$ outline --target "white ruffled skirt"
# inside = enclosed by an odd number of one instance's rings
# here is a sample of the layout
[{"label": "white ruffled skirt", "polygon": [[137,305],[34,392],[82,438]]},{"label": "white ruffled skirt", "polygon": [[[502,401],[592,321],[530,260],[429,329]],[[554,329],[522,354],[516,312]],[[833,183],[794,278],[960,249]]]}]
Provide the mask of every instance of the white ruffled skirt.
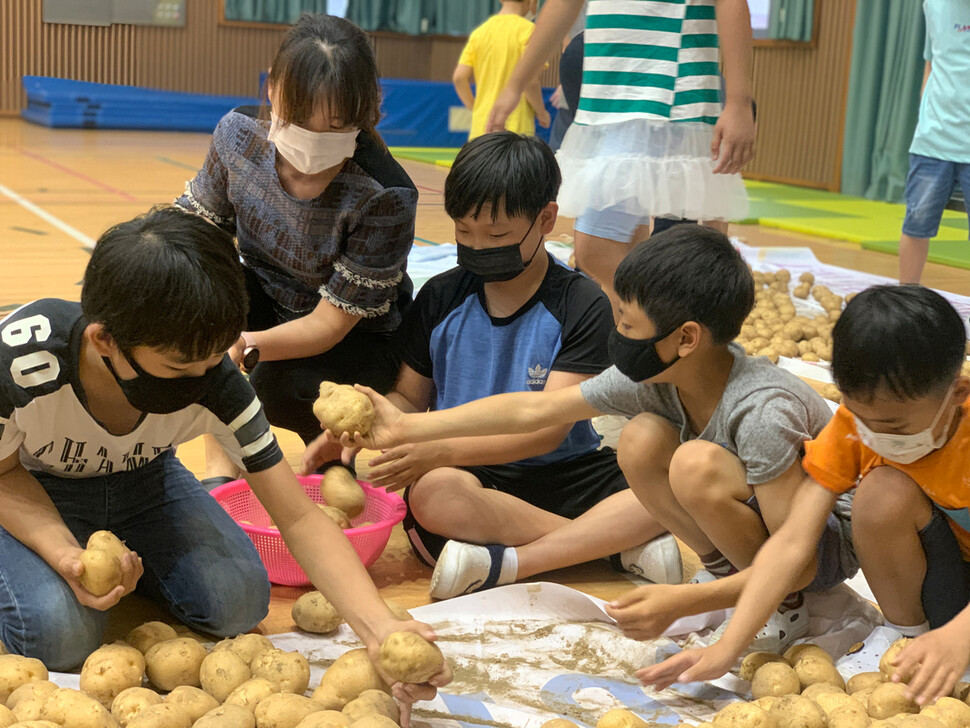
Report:
[{"label": "white ruffled skirt", "polygon": [[562,173],[563,181],[558,200],[561,215],[576,218],[588,210],[618,209],[629,214],[678,217],[700,220],[742,220],[748,215],[747,194],[740,174],[714,174],[710,148],[713,136],[713,126],[700,122],[673,122],[641,118],[606,124],[589,125],[571,124],[556,155]]}]

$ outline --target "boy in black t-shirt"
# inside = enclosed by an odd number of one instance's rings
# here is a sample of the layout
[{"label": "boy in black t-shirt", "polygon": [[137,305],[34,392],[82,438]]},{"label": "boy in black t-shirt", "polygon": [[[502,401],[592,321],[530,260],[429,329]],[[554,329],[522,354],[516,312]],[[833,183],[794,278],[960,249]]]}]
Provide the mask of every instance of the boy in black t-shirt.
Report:
[{"label": "boy in black t-shirt", "polygon": [[[312,581],[323,591],[374,654],[387,633],[404,629],[434,635],[424,624],[397,621],[388,610],[351,547],[335,524],[313,505],[285,462],[252,388],[226,354],[245,323],[246,303],[243,272],[232,237],[201,217],[173,208],[162,208],[109,229],[100,239],[86,268],[80,304],[48,298],[25,305],[0,322],[0,637],[10,651],[42,660],[51,671],[73,668],[101,644],[107,610],[134,589],[161,602],[190,627],[221,636],[251,631],[267,613],[270,591],[266,571],[248,537],[175,456],[174,447],[204,433],[214,433],[241,469]],[[122,560],[122,584],[100,597],[82,586],[81,544],[100,528],[112,531],[133,550]],[[395,693],[406,701],[434,695],[431,686],[396,686]],[[448,667],[431,681],[439,686],[448,682]]]},{"label": "boy in black t-shirt", "polygon": [[[607,339],[613,323],[609,301],[595,283],[557,263],[543,248],[543,239],[555,225],[560,174],[551,150],[538,140],[503,131],[468,142],[456,159],[445,185],[445,209],[455,222],[459,267],[431,279],[418,294],[399,331],[404,362],[390,400],[406,412],[448,408],[497,393],[557,389],[589,379],[608,367]],[[404,488],[409,510],[404,526],[417,556],[435,568],[430,595],[441,599],[510,582],[550,570],[612,555],[621,567],[657,582],[681,582],[679,547],[634,498],[618,465],[615,450],[602,447],[589,419],[575,424],[548,428],[527,435],[448,439],[392,448],[371,461],[375,482]],[[309,470],[325,459],[329,448],[322,437],[307,450],[304,466]]]}]

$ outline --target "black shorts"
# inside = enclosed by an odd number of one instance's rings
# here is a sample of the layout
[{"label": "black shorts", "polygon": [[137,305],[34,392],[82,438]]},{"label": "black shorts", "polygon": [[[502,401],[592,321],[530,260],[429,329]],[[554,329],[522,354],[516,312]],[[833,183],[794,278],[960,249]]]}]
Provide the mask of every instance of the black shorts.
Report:
[{"label": "black shorts", "polygon": [[947,517],[935,504],[930,522],[918,533],[925,556],[927,567],[921,591],[921,600],[924,612],[931,629],[936,629],[948,623],[970,603],[970,563],[964,560],[959,544]]},{"label": "black shorts", "polygon": [[[458,468],[472,474],[481,482],[482,486],[512,495],[540,509],[571,519],[575,519],[609,496],[627,489],[628,485],[618,464],[616,452],[611,448],[603,448],[571,460],[544,465],[528,466],[513,463],[487,466],[470,466]],[[414,519],[409,507],[404,522],[405,531],[416,555],[425,564],[433,566],[448,539],[425,529]],[[404,491],[404,500],[408,504],[410,488]]]}]

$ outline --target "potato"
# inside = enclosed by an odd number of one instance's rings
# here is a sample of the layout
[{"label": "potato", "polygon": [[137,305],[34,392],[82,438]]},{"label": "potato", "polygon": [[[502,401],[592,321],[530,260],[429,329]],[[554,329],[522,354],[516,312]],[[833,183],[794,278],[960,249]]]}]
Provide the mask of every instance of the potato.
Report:
[{"label": "potato", "polygon": [[191,728],[255,728],[255,718],[252,712],[245,707],[227,704],[211,710],[199,719]]},{"label": "potato", "polygon": [[144,655],[137,648],[121,643],[102,646],[90,654],[83,664],[80,676],[80,690],[93,698],[109,709],[115,697],[128,688],[141,686],[145,675],[146,663]]},{"label": "potato", "polygon": [[269,696],[259,702],[255,710],[256,728],[294,728],[306,717],[314,712],[321,711],[320,707],[309,698],[304,696],[291,693],[278,693]]},{"label": "potato", "polygon": [[128,724],[128,728],[191,728],[193,721],[191,717],[184,707],[167,703],[163,703],[147,707],[135,715]]},{"label": "potato", "polygon": [[777,723],[767,712],[754,705],[741,702],[736,702],[726,706],[715,715],[713,722],[714,728],[776,728]]},{"label": "potato", "polygon": [[107,551],[100,549],[87,549],[81,552],[79,559],[84,568],[79,578],[80,583],[87,591],[96,596],[104,596],[120,585],[123,577],[123,573],[121,563],[118,557]]},{"label": "potato", "polygon": [[775,696],[766,696],[750,702],[753,705],[755,705],[767,712],[770,708],[779,698]]},{"label": "potato", "polygon": [[750,682],[759,668],[766,664],[774,662],[783,662],[784,658],[780,655],[776,653],[766,652],[752,652],[745,656],[740,666],[739,675],[742,679]]},{"label": "potato", "polygon": [[397,723],[400,723],[400,710],[394,699],[382,690],[366,690],[357,698],[351,701],[344,707],[342,712],[349,717],[351,721],[355,721],[367,714],[374,713],[384,715]]},{"label": "potato", "polygon": [[308,689],[310,676],[309,664],[306,658],[298,652],[289,652],[276,648],[265,651],[256,657],[250,667],[253,677],[266,679],[278,687],[280,692],[302,694]]},{"label": "potato", "polygon": [[222,650],[209,653],[204,659],[200,668],[200,684],[202,689],[220,703],[224,702],[230,693],[252,677],[250,669],[240,656],[231,650]]},{"label": "potato", "polygon": [[803,689],[818,683],[824,683],[837,686],[843,691],[846,683],[832,662],[814,658],[797,659],[794,669]]},{"label": "potato", "polygon": [[827,683],[816,683],[801,691],[801,694],[805,697],[814,700],[822,694],[831,693],[845,694],[842,689],[835,685]]},{"label": "potato", "polygon": [[372,714],[362,718],[351,724],[353,728],[398,728],[395,723],[385,716],[377,714]]},{"label": "potato", "polygon": [[871,720],[865,711],[859,711],[852,707],[841,707],[828,714],[828,722],[829,728],[868,728]]},{"label": "potato", "polygon": [[869,688],[874,688],[886,680],[881,672],[867,672],[865,673],[859,673],[850,678],[847,682],[847,691],[850,695]]},{"label": "potato", "polygon": [[781,662],[773,662],[764,665],[756,671],[752,683],[752,695],[756,699],[768,696],[774,696],[778,697],[800,693],[800,682],[793,668],[788,664]]},{"label": "potato", "polygon": [[11,694],[18,688],[28,683],[48,680],[48,671],[41,661],[33,658],[28,658],[17,655],[8,654],[0,656],[0,704],[5,704]]},{"label": "potato", "polygon": [[86,546],[87,549],[98,549],[106,551],[116,556],[121,561],[130,550],[116,535],[106,530],[99,530],[91,534],[88,539]]},{"label": "potato", "polygon": [[5,706],[0,705],[0,728],[7,728],[19,722],[18,720],[13,712]]},{"label": "potato", "polygon": [[435,644],[412,632],[396,632],[390,634],[381,645],[379,657],[380,664],[385,673],[395,680],[406,683],[425,683],[442,669],[445,660],[440,650]]},{"label": "potato", "polygon": [[96,700],[77,690],[62,688],[58,688],[50,693],[45,701],[41,711],[41,719],[51,721],[67,728],[114,728],[115,722],[106,708]]},{"label": "potato", "polygon": [[320,494],[326,504],[340,509],[352,518],[363,512],[366,501],[365,492],[348,469],[341,465],[333,465],[325,471],[320,486]]},{"label": "potato", "polygon": [[612,709],[603,715],[596,724],[596,728],[648,728],[648,724],[639,717],[630,711],[625,709]]},{"label": "potato", "polygon": [[47,720],[29,720],[27,721],[20,722],[13,724],[12,728],[62,728],[58,724]]},{"label": "potato", "polygon": [[801,357],[803,361],[814,362],[820,362],[821,358],[813,352],[805,352]]},{"label": "potato", "polygon": [[262,678],[253,678],[243,683],[231,692],[224,702],[225,705],[237,705],[246,708],[252,713],[259,702],[270,695],[280,692],[278,685]]},{"label": "potato", "polygon": [[935,719],[948,728],[970,728],[970,706],[958,699],[948,697],[944,697],[937,700],[935,704],[921,709],[920,715]]},{"label": "potato", "polygon": [[547,721],[540,726],[540,728],[580,728],[577,724],[569,720],[561,718],[558,718]]},{"label": "potato", "polygon": [[196,687],[200,685],[200,671],[202,662],[207,654],[206,650],[195,638],[183,637],[161,642],[151,647],[145,655],[148,677],[152,684],[164,691],[170,691],[181,685],[186,685]]},{"label": "potato", "polygon": [[318,508],[329,518],[335,522],[341,529],[345,530],[351,528],[351,524],[347,514],[338,508],[331,506],[322,504],[318,504]]},{"label": "potato", "polygon": [[390,689],[371,662],[365,649],[356,649],[347,652],[340,656],[323,675],[319,686],[313,695],[313,699],[331,709],[341,710],[347,703],[361,695],[364,691],[374,689],[390,693]]},{"label": "potato", "polygon": [[177,633],[171,625],[157,621],[150,621],[132,629],[126,636],[124,641],[137,649],[144,655],[153,646],[160,642],[177,638]]},{"label": "potato", "polygon": [[296,728],[348,728],[351,724],[351,719],[346,715],[339,711],[331,710],[320,710],[309,715],[298,724]]},{"label": "potato", "polygon": [[802,283],[806,283],[810,285],[814,284],[815,280],[814,275],[810,272],[804,272],[800,275],[798,280]]},{"label": "potato", "polygon": [[827,728],[827,717],[820,707],[811,700],[799,695],[788,695],[778,699],[769,710],[769,715],[774,718],[779,727],[788,728]]},{"label": "potato", "polygon": [[[891,679],[896,670],[893,664],[902,650],[913,640],[909,638],[903,638],[892,643],[880,660],[879,665],[879,671],[887,681]],[[912,676],[912,672],[901,676],[903,682],[907,682]]]},{"label": "potato", "polygon": [[319,396],[312,406],[313,412],[323,427],[338,437],[345,433],[366,435],[369,431],[375,416],[373,405],[366,395],[356,390],[353,386],[325,381],[319,385]]},{"label": "potato", "polygon": [[886,682],[876,687],[868,698],[868,712],[871,717],[877,719],[885,719],[900,713],[919,713],[919,706],[913,701],[904,697],[908,687],[901,683],[890,683]]},{"label": "potato", "polygon": [[224,649],[228,649],[234,652],[249,666],[257,655],[267,650],[274,649],[274,644],[263,635],[252,633],[238,635],[237,637],[219,642],[214,646],[213,651],[218,651]]},{"label": "potato", "polygon": [[[29,701],[40,699],[41,704],[52,691],[60,687],[49,680],[43,680],[26,683],[15,689],[8,697],[5,705],[12,710]],[[26,720],[24,717],[19,720]]]},{"label": "potato", "polygon": [[142,687],[130,687],[117,695],[111,705],[111,714],[121,727],[124,728],[137,713],[146,708],[163,702],[162,696],[150,689]]},{"label": "potato", "polygon": [[817,695],[812,699],[820,706],[827,715],[838,709],[846,707],[859,711],[860,713],[867,714],[866,706],[842,692],[828,692]]},{"label": "potato", "polygon": [[810,289],[810,285],[804,283],[795,287],[792,292],[793,296],[800,299],[807,299],[809,295]]},{"label": "potato", "polygon": [[766,347],[756,352],[755,356],[761,357],[765,357],[769,359],[773,364],[777,364],[779,357],[778,353],[772,348]]},{"label": "potato", "polygon": [[823,649],[812,643],[799,643],[788,648],[784,654],[784,658],[793,668],[799,660],[810,658],[810,657],[828,662],[834,664],[832,657]]},{"label": "potato", "polygon": [[331,603],[318,591],[310,591],[298,598],[292,607],[291,616],[298,627],[304,631],[323,634],[334,631],[344,620]]},{"label": "potato", "polygon": [[947,728],[944,724],[933,718],[922,715],[907,715],[897,722],[900,728]]},{"label": "potato", "polygon": [[870,687],[858,691],[852,694],[851,697],[861,703],[865,707],[868,713],[868,702],[875,687]]},{"label": "potato", "polygon": [[164,702],[179,707],[189,714],[193,723],[208,712],[218,707],[221,702],[200,688],[183,685],[176,688],[165,697]]}]

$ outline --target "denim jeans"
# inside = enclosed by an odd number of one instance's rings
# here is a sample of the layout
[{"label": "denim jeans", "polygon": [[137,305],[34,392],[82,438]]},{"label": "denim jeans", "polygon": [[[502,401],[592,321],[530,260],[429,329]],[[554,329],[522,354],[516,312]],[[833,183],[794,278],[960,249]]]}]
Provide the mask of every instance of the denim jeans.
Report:
[{"label": "denim jeans", "polygon": [[[55,504],[65,523],[83,547],[91,533],[102,528],[112,531],[143,558],[144,573],[135,591],[166,606],[175,616],[190,627],[222,637],[250,631],[268,614],[270,590],[267,573],[250,539],[170,451],[135,470],[93,478],[69,479],[34,473]],[[12,652],[41,659],[51,670],[66,670],[76,666],[101,644],[107,613],[81,606],[64,580],[36,554],[0,526],[0,638]]]}]

